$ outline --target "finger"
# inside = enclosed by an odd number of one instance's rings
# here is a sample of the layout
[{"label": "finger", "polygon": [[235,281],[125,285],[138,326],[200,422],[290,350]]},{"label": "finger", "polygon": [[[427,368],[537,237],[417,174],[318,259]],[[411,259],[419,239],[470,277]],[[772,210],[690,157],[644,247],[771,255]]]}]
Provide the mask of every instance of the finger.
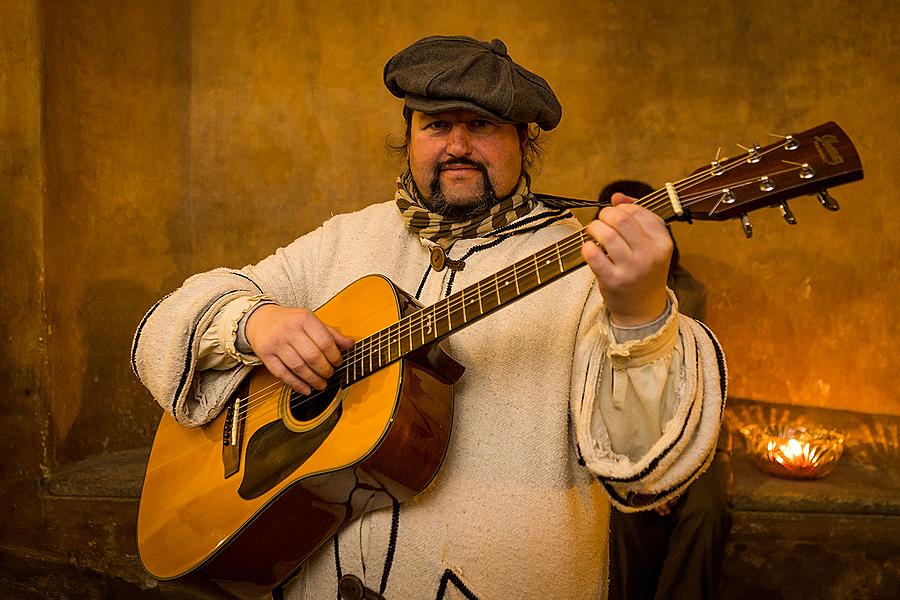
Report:
[{"label": "finger", "polygon": [[623,211],[638,222],[648,235],[652,235],[666,228],[665,222],[659,215],[645,207],[637,204],[635,199],[627,196],[622,195],[622,199],[614,205],[618,211]]},{"label": "finger", "polygon": [[348,350],[352,348],[354,344],[354,340],[344,335],[336,329],[330,326],[326,325],[327,330],[329,331],[338,347],[342,350]]},{"label": "finger", "polygon": [[589,234],[609,257],[613,263],[619,262],[629,255],[632,251],[631,247],[621,232],[608,222],[596,220],[589,224],[586,230]]},{"label": "finger", "polygon": [[637,199],[626,195],[620,192],[615,192],[611,198],[612,206],[617,206],[623,204],[637,203]]},{"label": "finger", "polygon": [[632,204],[624,204],[619,206],[604,208],[598,215],[598,221],[610,227],[620,236],[630,249],[637,247],[643,244],[648,235],[638,214],[646,210]]},{"label": "finger", "polygon": [[275,355],[268,355],[260,357],[265,367],[276,377],[301,395],[308,395],[313,389],[301,380]]},{"label": "finger", "polygon": [[302,326],[292,339],[292,344],[303,358],[318,374],[327,378],[333,374],[333,368],[340,365],[342,358],[341,353],[331,329],[326,325],[312,312],[307,312],[302,321]]},{"label": "finger", "polygon": [[306,383],[317,389],[325,389],[328,380],[334,373],[334,368],[316,344],[307,335],[303,335],[293,340],[291,351],[284,351],[282,357],[286,365]]}]

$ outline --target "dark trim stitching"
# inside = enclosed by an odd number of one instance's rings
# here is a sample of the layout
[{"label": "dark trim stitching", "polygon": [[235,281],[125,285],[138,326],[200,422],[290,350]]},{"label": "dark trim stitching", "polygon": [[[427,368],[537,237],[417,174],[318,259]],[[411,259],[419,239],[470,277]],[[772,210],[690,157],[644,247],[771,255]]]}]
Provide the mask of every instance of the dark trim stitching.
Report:
[{"label": "dark trim stitching", "polygon": [[224,297],[235,292],[241,290],[230,290],[221,294],[210,302],[191,330],[188,341],[184,367],[177,387],[173,398],[171,408],[173,416],[176,416],[176,409],[177,401],[180,396],[183,389],[187,382],[188,375],[191,369],[192,361],[192,349],[193,343],[197,330],[197,326],[202,318],[210,309],[217,302]]},{"label": "dark trim stitching", "polygon": [[709,338],[716,352],[720,378],[720,392],[723,399],[723,411],[724,409],[725,399],[727,391],[727,377],[724,358],[724,353],[716,339],[704,322],[696,321],[704,330]]},{"label": "dark trim stitching", "polygon": [[[337,576],[337,580],[339,583],[343,575],[340,561],[339,546],[338,535],[337,533],[333,536],[334,554]],[[338,587],[337,596],[337,600],[342,600],[339,588]]]},{"label": "dark trim stitching", "polygon": [[[724,361],[724,354],[708,327],[704,323],[697,321],[704,329],[716,351],[720,377],[720,394],[722,398],[720,409],[720,420],[724,413],[724,409],[726,401],[726,397]],[[634,505],[616,492],[606,481],[619,481],[614,478],[602,478],[597,478],[607,491],[608,494],[622,504],[629,505]],[[671,492],[683,485],[685,481],[688,481],[702,469],[705,463],[700,463],[702,464],[678,484],[661,493],[653,497],[658,498]],[[697,353],[698,361],[699,364],[699,353]]]},{"label": "dark trim stitching", "polygon": [[[137,371],[136,358],[137,347],[141,333],[151,315],[165,300],[175,292],[171,292],[159,300],[146,312],[138,326],[131,349],[131,364],[133,371],[136,376],[140,377]],[[246,275],[239,271],[228,271],[232,274],[246,279],[252,283],[261,294],[263,290],[256,282]]]},{"label": "dark trim stitching", "polygon": [[382,596],[386,590],[389,576],[395,553],[398,534],[400,513],[400,503],[394,498],[392,498],[393,505],[392,508],[392,518],[389,543],[379,592]]},{"label": "dark trim stitching", "polygon": [[416,300],[421,300],[421,294],[428,277],[432,270],[432,265],[431,267],[430,263],[426,270],[418,288],[415,295]]},{"label": "dark trim stitching", "polygon": [[229,270],[229,273],[246,279],[252,283],[261,294],[263,291],[259,284],[258,284],[251,278],[242,272],[235,270]]},{"label": "dark trim stitching", "polygon": [[[539,230],[555,222],[569,218],[563,215],[531,227],[513,231],[502,235],[486,243],[474,246],[467,251],[458,261],[464,261],[472,255],[483,250],[491,248],[514,236]],[[445,297],[450,296],[457,271],[452,271],[449,278],[445,293]]]},{"label": "dark trim stitching", "polygon": [[[615,499],[621,504],[634,507],[638,506],[646,506],[655,502],[660,498],[671,493],[683,486],[685,482],[689,481],[702,470],[707,461],[704,461],[684,479],[678,483],[664,491],[651,496],[646,496],[652,500],[644,501],[639,505],[634,503],[621,495],[613,488],[611,484],[601,481],[608,494]],[[712,453],[715,453],[715,448]]]},{"label": "dark trim stitching", "polygon": [[535,215],[527,216],[506,225],[497,228],[478,237],[486,237],[504,233],[508,230],[517,228],[527,224],[544,218],[564,216],[570,216],[575,217],[566,209],[561,209],[555,211],[543,212]]},{"label": "dark trim stitching", "polygon": [[[671,444],[665,448],[661,454],[654,459],[642,470],[638,473],[634,475],[626,477],[597,477],[602,481],[612,481],[626,483],[635,481],[644,477],[654,470],[662,459],[665,458],[684,436],[686,431],[687,424],[693,412],[698,405],[693,403],[677,437],[673,440]],[[702,413],[702,398],[701,400],[701,415]],[[699,361],[699,353],[697,353],[698,359]]]},{"label": "dark trim stitching", "polygon": [[136,376],[140,377],[137,371],[136,358],[136,354],[140,336],[147,321],[151,315],[161,303],[172,295],[170,293],[159,300],[149,309],[140,322],[133,341],[131,352],[131,363],[133,371]]},{"label": "dark trim stitching", "polygon": [[468,600],[479,600],[476,594],[471,591],[452,570],[448,568],[444,572],[441,578],[438,590],[437,591],[436,600],[443,600],[448,586],[448,581],[453,583],[457,590],[463,594]]}]

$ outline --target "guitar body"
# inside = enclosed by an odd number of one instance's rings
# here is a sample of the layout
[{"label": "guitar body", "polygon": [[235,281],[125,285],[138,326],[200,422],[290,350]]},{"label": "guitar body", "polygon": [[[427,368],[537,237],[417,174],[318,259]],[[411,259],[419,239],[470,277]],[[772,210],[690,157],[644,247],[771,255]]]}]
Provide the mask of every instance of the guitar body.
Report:
[{"label": "guitar body", "polygon": [[[312,553],[361,513],[404,501],[424,489],[439,471],[449,440],[452,417],[452,385],[464,369],[433,343],[351,385],[308,403],[295,394],[292,407],[290,390],[262,367],[257,367],[227,410],[202,428],[183,428],[167,412],[161,419],[148,463],[141,498],[137,533],[140,556],[147,571],[159,580],[180,579],[179,583],[218,597],[259,598],[290,577]],[[315,312],[319,318],[357,340],[387,326],[417,307],[413,300],[384,277],[372,275],[356,281]]]}]

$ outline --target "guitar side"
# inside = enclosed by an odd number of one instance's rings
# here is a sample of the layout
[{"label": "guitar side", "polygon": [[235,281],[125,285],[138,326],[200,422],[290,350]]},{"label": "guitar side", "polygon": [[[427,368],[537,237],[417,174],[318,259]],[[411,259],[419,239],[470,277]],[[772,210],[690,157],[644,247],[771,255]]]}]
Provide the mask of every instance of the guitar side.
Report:
[{"label": "guitar side", "polygon": [[[240,437],[238,469],[226,478],[223,442],[230,417],[225,412],[204,427],[188,429],[178,425],[168,413],[162,417],[148,462],[138,520],[138,546],[143,564],[149,573],[159,580],[179,579],[179,584],[237,598],[260,598],[286,579],[321,545],[363,512],[405,500],[426,487],[440,467],[449,439],[452,416],[452,383],[462,369],[438,348],[433,347],[390,365],[343,390],[334,405],[308,432],[293,431],[297,420],[281,411],[287,389],[261,366],[250,375],[249,392],[250,404]],[[382,276],[368,276],[353,283],[315,312],[318,317],[357,340],[396,321],[412,305],[407,295]],[[354,493],[364,485],[365,493]]]}]

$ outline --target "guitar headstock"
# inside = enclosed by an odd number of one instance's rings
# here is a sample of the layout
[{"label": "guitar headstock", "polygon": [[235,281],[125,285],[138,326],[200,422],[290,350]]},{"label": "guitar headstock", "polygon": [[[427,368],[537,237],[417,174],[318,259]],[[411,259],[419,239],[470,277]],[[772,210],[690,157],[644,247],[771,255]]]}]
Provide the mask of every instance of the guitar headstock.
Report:
[{"label": "guitar headstock", "polygon": [[[833,121],[797,134],[779,136],[779,141],[764,147],[754,146],[741,155],[716,161],[697,170],[689,177],[653,194],[658,198],[670,198],[674,192],[685,214],[681,218],[700,220],[724,220],[741,217],[748,238],[752,231],[746,213],[767,206],[781,206],[784,217],[790,223],[794,222],[793,215],[787,205],[788,199],[807,194],[819,194],[819,201],[829,210],[838,210],[837,202],[827,194],[826,188],[862,179],[863,172],[860,158],[852,142],[844,131]],[[678,219],[678,215],[672,214],[667,220]]]}]

